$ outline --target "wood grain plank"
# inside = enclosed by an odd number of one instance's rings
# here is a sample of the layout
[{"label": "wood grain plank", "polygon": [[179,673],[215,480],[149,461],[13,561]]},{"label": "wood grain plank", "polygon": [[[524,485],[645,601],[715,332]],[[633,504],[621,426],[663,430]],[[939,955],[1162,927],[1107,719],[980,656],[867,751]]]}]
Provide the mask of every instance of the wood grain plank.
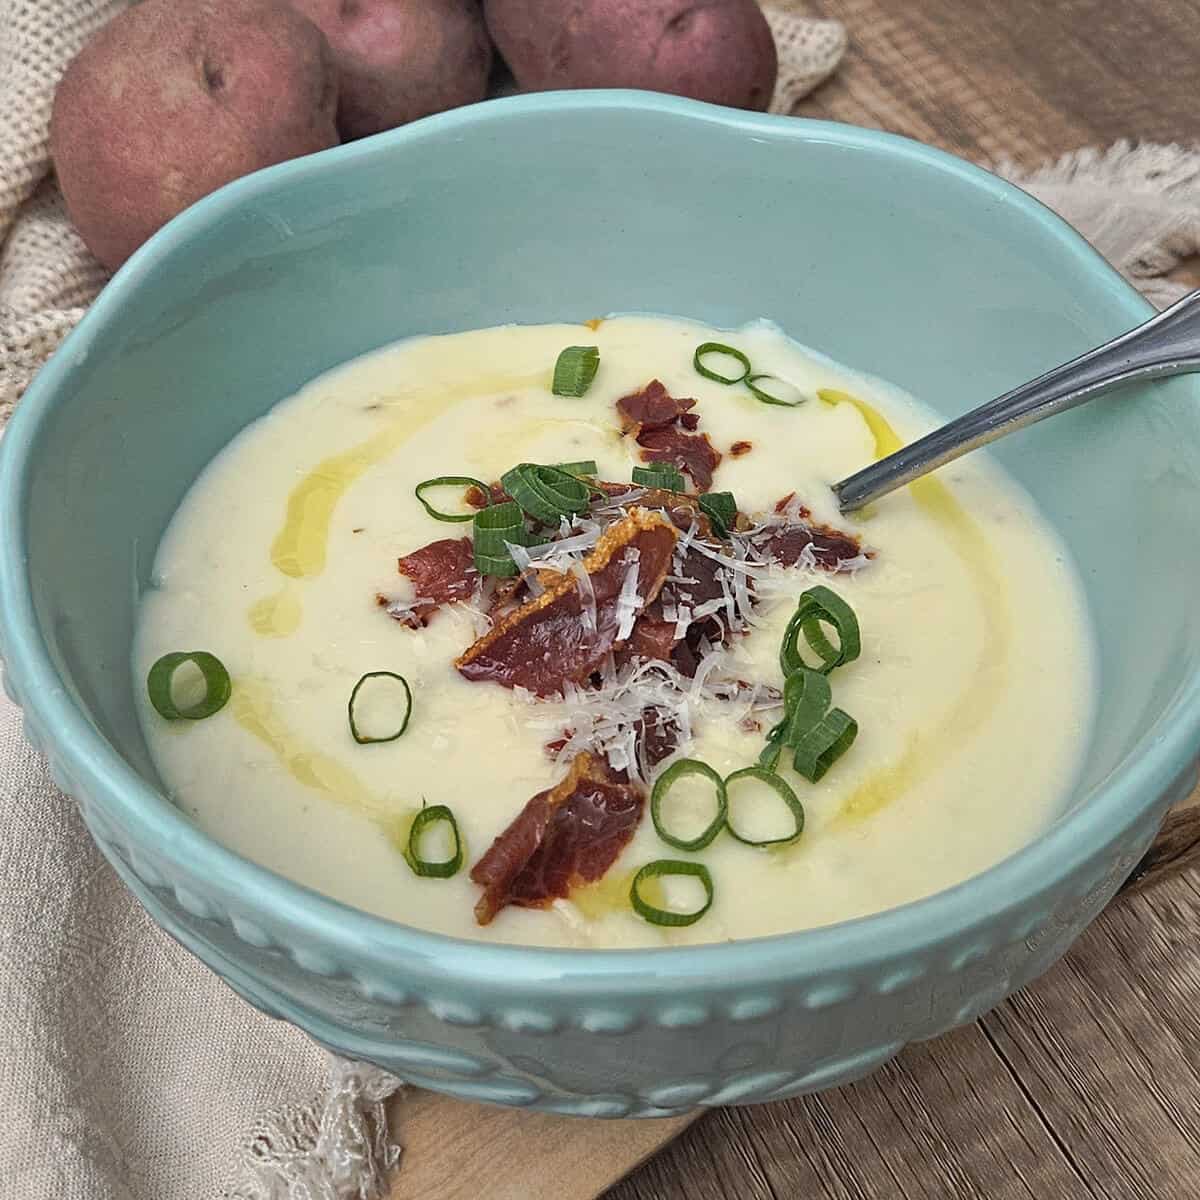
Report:
[{"label": "wood grain plank", "polygon": [[841,1200],[1194,1200],[1200,1191],[1200,969],[1193,939],[1200,920],[1200,875],[1190,872],[1111,906],[1056,968],[974,1025],[908,1050],[869,1079],[831,1092],[749,1109],[729,1109],[709,1114],[636,1173],[606,1193],[608,1200],[790,1198]]},{"label": "wood grain plank", "polygon": [[1129,1198],[1200,1195],[1200,1025],[1196,1002],[1200,992],[1200,960],[1195,953],[1194,932],[1200,916],[1200,893],[1193,873],[1115,906],[1086,933],[1053,978],[1024,991],[983,1020],[1002,1056],[1022,1078],[1035,1105],[1072,1150],[1074,1161],[1099,1194]]},{"label": "wood grain plank", "polygon": [[390,1125],[404,1150],[401,1168],[394,1180],[389,1200],[590,1200],[685,1128],[694,1118],[611,1121],[586,1120],[461,1102],[433,1093],[411,1089],[396,1097],[389,1106]]},{"label": "wood grain plank", "polygon": [[850,35],[850,52],[840,73],[800,105],[801,114],[891,129],[981,161],[1009,157],[1030,165],[1085,144],[1106,144],[1124,137],[1162,141],[1193,140],[1198,132],[1194,95],[1200,39],[1200,0],[1058,0],[1053,4],[1019,0],[908,0],[900,6],[888,0],[812,0],[805,6],[815,14],[845,21]]}]

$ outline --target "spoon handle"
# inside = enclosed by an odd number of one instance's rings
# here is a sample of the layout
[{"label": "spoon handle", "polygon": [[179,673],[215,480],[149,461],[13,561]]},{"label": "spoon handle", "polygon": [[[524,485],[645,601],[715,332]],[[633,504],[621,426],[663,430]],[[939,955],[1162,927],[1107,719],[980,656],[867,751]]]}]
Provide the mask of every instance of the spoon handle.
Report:
[{"label": "spoon handle", "polygon": [[1009,433],[1086,402],[1116,386],[1135,380],[1184,373],[1200,369],[1200,289],[1132,330],[980,406],[834,485],[833,489],[843,512],[854,510],[975,449]]}]

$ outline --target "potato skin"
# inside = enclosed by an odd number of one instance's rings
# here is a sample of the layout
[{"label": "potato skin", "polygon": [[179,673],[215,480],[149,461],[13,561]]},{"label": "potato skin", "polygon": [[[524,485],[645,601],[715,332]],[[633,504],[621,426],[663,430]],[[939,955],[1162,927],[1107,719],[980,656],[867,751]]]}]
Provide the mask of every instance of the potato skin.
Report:
[{"label": "potato skin", "polygon": [[477,0],[291,0],[295,7],[320,26],[333,49],[340,76],[339,130],[346,140],[370,135],[440,111],[481,100],[485,97],[492,60],[492,48]]},{"label": "potato skin", "polygon": [[662,91],[734,107],[763,110],[769,105],[777,73],[776,51],[770,28],[755,0],[484,0],[488,30],[519,85],[525,90],[628,87]]},{"label": "potato skin", "polygon": [[56,92],[51,123],[51,152],[69,213],[89,250],[112,271],[171,217],[217,187],[259,168],[336,145],[337,78],[330,48],[318,28],[282,0],[142,0],[101,29],[70,64]]}]

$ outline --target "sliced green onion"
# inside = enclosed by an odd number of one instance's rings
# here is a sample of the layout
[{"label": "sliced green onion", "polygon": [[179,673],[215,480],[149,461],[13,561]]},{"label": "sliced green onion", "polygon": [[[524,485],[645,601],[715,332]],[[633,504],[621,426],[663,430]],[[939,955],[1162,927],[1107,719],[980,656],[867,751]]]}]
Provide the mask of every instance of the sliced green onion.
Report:
[{"label": "sliced green onion", "polygon": [[[649,923],[661,926],[678,927],[691,925],[700,919],[711,907],[714,897],[713,881],[707,867],[697,862],[664,859],[653,861],[642,867],[635,876],[630,889],[630,901],[635,911]],[[698,909],[686,914],[654,905],[643,899],[640,891],[641,885],[648,880],[665,876],[685,876],[699,879],[704,889],[706,897],[704,904]]]},{"label": "sliced green onion", "polygon": [[499,578],[511,578],[520,574],[520,569],[515,563],[511,556],[495,556],[485,555],[475,552],[474,557],[474,564],[478,573],[485,576],[491,576]]},{"label": "sliced green onion", "polygon": [[545,524],[557,526],[561,517],[587,511],[591,493],[587,484],[561,468],[522,463],[511,469],[502,476],[501,483],[505,491],[533,518]]},{"label": "sliced green onion", "polygon": [[[464,861],[463,845],[458,826],[452,811],[446,805],[425,806],[416,814],[409,832],[408,842],[403,852],[405,858],[414,873],[421,877],[448,878],[457,873]],[[448,823],[454,840],[454,853],[448,860],[432,860],[422,857],[420,850],[420,841],[427,828],[441,821]]]},{"label": "sliced green onion", "polygon": [[784,705],[788,715],[786,728],[782,738],[785,744],[793,745],[802,732],[818,723],[828,710],[831,702],[832,694],[828,679],[817,671],[803,667],[793,672],[786,680],[784,690]]},{"label": "sliced green onion", "polygon": [[[412,694],[406,679],[397,673],[382,670],[365,673],[356,683],[351,693],[347,707],[349,727],[354,740],[359,744],[385,743],[393,741],[400,737],[407,729],[412,709]],[[395,731],[381,736],[367,735],[359,728],[356,705],[360,703],[359,696],[360,691],[368,681],[383,678],[398,682],[402,689],[404,698],[403,712]]]},{"label": "sliced green onion", "polygon": [[587,392],[597,372],[600,359],[598,346],[569,346],[559,353],[555,366],[551,391],[555,394],[561,396],[580,397]]},{"label": "sliced green onion", "polygon": [[475,568],[481,574],[508,578],[520,573],[508,550],[506,543],[529,545],[528,535],[524,526],[524,517],[520,507],[514,500],[487,507],[475,514],[473,548]]},{"label": "sliced green onion", "polygon": [[766,744],[758,756],[757,765],[770,772],[774,772],[777,768],[783,747],[782,736],[787,726],[788,719],[786,716],[766,734]]},{"label": "sliced green onion", "polygon": [[632,482],[637,485],[676,492],[685,492],[684,477],[678,468],[668,463],[656,463],[646,467],[632,467]]},{"label": "sliced green onion", "polygon": [[840,708],[830,710],[818,724],[809,728],[795,744],[794,769],[811,782],[818,782],[834,762],[848,750],[856,738],[858,730],[857,722]]},{"label": "sliced green onion", "polygon": [[[675,848],[687,851],[696,851],[702,849],[712,842],[719,832],[725,820],[726,810],[726,801],[724,784],[719,774],[703,761],[694,759],[681,759],[669,766],[655,781],[651,795],[651,816],[655,829],[664,841]],[[716,808],[712,821],[695,837],[687,839],[671,832],[665,827],[662,810],[663,805],[671,788],[681,779],[691,775],[701,775],[713,785],[716,802]]]},{"label": "sliced green onion", "polygon": [[[752,369],[749,359],[743,352],[727,345],[715,342],[707,342],[698,346],[694,354],[693,363],[695,370],[704,377],[728,385],[741,383],[749,377]],[[733,376],[724,375],[706,366],[703,360],[710,356],[726,356],[734,359],[743,367],[742,373]]]},{"label": "sliced green onion", "polygon": [[[213,715],[225,705],[231,694],[232,686],[228,671],[220,660],[207,651],[166,653],[152,665],[147,675],[147,689],[150,702],[158,713],[166,720],[203,720]],[[175,702],[172,686],[175,674],[181,666],[190,662],[200,671],[205,687],[204,695],[196,702],[181,707]]]},{"label": "sliced green onion", "polygon": [[702,494],[698,498],[699,507],[709,518],[715,532],[723,538],[733,530],[737,514],[737,503],[731,492],[711,492]]},{"label": "sliced green onion", "polygon": [[472,477],[458,476],[442,476],[423,481],[416,486],[415,495],[430,516],[438,521],[449,522],[465,522],[473,520],[475,511],[462,513],[447,513],[434,508],[424,496],[425,492],[435,488],[453,486],[467,488],[472,486],[478,488],[486,498],[490,495],[490,487],[485,483]]},{"label": "sliced green onion", "polygon": [[556,464],[556,469],[563,471],[574,476],[595,476],[599,471],[595,460],[580,461]]},{"label": "sliced green onion", "polygon": [[[750,766],[734,772],[724,780],[727,797],[727,809],[726,824],[730,834],[736,839],[751,846],[766,846],[786,844],[795,841],[803,831],[805,819],[804,807],[789,784],[771,770],[760,766]],[[776,793],[788,808],[794,820],[794,830],[790,833],[780,837],[760,839],[754,839],[738,831],[732,819],[732,807],[729,803],[734,785],[746,779],[754,779],[766,785]]]},{"label": "sliced green onion", "polygon": [[770,771],[775,771],[784,746],[793,748],[809,729],[817,725],[824,717],[830,706],[832,695],[829,681],[817,671],[801,666],[788,676],[784,688],[785,715],[766,735],[767,744],[759,755],[758,766]]},{"label": "sliced green onion", "polygon": [[[766,404],[791,408],[801,405],[809,397],[796,386],[769,374],[760,373],[747,376],[744,381],[748,389],[757,399]],[[777,386],[769,390],[761,381],[770,381]]]},{"label": "sliced green onion", "polygon": [[[801,634],[821,662],[815,669],[826,675],[837,667],[856,660],[861,652],[861,635],[857,618],[852,608],[834,592],[823,584],[805,591],[800,597],[797,607],[786,628],[780,651],[780,663],[785,676],[807,665],[800,653],[799,640]],[[822,623],[832,626],[838,637],[838,646],[833,646],[822,628]]]}]

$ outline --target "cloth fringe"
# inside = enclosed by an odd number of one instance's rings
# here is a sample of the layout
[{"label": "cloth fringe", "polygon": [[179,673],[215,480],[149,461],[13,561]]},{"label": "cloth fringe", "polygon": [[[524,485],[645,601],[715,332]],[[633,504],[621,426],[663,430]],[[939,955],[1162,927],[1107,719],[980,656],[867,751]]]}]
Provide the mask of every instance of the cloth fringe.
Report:
[{"label": "cloth fringe", "polygon": [[998,163],[994,169],[1067,219],[1137,288],[1160,309],[1167,306],[1192,289],[1166,277],[1186,259],[1200,253],[1200,150],[1175,144],[1133,143],[1125,139],[1106,149],[1083,148],[1030,171],[1008,162]]},{"label": "cloth fringe", "polygon": [[222,1200],[382,1200],[388,1174],[398,1166],[402,1148],[390,1140],[384,1102],[399,1088],[399,1082],[385,1072],[368,1064],[347,1061],[330,1055],[328,1086],[322,1095],[306,1104],[285,1104],[256,1122],[239,1147],[234,1180],[222,1195]]}]

